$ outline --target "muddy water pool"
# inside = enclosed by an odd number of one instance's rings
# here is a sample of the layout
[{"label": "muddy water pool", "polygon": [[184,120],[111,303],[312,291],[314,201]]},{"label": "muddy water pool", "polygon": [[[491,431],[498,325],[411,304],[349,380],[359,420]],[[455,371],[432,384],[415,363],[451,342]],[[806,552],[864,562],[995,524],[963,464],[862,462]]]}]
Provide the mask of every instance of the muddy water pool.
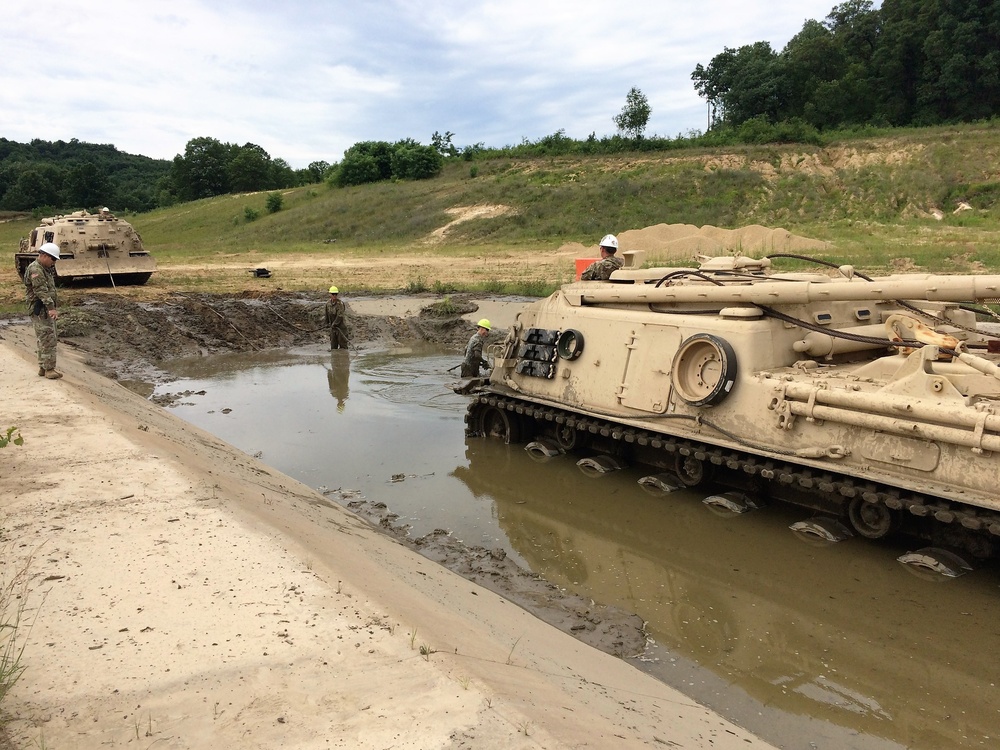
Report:
[{"label": "muddy water pool", "polygon": [[994,565],[955,580],[931,581],[913,575],[894,560],[908,547],[851,540],[834,545],[807,544],[787,529],[803,512],[776,507],[731,518],[715,514],[700,502],[705,493],[648,494],[635,481],[645,473],[635,467],[595,478],[581,472],[570,455],[539,461],[520,447],[463,435],[466,398],[453,393],[455,353],[428,347],[380,352],[329,352],[312,349],[260,355],[231,355],[173,362],[175,381],[158,386],[154,396],[177,395],[171,411],[316,489],[355,490],[369,500],[384,502],[417,537],[442,527],[469,545],[505,549],[518,563],[570,592],[633,611],[646,620],[653,645],[636,665],[784,748],[1000,748],[1000,573]]}]

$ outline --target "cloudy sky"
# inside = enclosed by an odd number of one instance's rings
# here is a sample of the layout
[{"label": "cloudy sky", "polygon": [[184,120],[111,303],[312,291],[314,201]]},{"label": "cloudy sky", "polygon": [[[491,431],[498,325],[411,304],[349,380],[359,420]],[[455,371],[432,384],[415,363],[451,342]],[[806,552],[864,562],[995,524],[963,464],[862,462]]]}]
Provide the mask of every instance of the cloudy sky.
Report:
[{"label": "cloudy sky", "polygon": [[114,145],[124,152],[168,159],[181,152],[191,138],[206,136],[230,143],[254,143],[299,169],[316,160],[336,162],[355,141],[412,138],[427,144],[433,131],[453,131],[455,144],[513,145],[564,130],[572,138],[611,135],[629,89],[636,85],[653,108],[646,135],[672,136],[706,128],[706,105],[695,93],[689,76],[697,63],[707,64],[725,48],[766,40],[779,51],[808,19],[823,20],[838,3],[830,0],[652,0],[645,2],[593,0],[105,0],[85,3],[68,0],[5,0],[0,33],[0,136],[15,141],[72,139]]}]

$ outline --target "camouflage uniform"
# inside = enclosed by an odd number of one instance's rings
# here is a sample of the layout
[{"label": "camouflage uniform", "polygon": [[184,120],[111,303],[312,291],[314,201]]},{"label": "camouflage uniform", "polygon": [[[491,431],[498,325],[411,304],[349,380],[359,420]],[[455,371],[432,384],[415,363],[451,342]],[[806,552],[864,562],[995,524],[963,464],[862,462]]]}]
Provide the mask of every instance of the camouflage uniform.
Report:
[{"label": "camouflage uniform", "polygon": [[38,362],[41,371],[55,370],[56,365],[56,344],[57,340],[56,321],[48,317],[48,311],[57,309],[57,300],[54,270],[44,266],[36,260],[30,263],[25,271],[23,279],[25,287],[28,312],[33,324],[36,337]]},{"label": "camouflage uniform", "polygon": [[581,280],[608,280],[613,272],[623,267],[624,261],[615,255],[609,255],[593,263],[585,269],[581,275]]},{"label": "camouflage uniform", "polygon": [[461,377],[472,378],[479,376],[480,367],[488,367],[488,363],[482,358],[482,350],[485,337],[480,335],[478,329],[472,336],[467,344],[465,352],[465,358],[461,367]]},{"label": "camouflage uniform", "polygon": [[325,311],[325,325],[329,327],[330,335],[330,345],[331,349],[344,349],[348,348],[348,333],[346,319],[346,308],[345,303],[338,298],[329,300],[326,304]]}]

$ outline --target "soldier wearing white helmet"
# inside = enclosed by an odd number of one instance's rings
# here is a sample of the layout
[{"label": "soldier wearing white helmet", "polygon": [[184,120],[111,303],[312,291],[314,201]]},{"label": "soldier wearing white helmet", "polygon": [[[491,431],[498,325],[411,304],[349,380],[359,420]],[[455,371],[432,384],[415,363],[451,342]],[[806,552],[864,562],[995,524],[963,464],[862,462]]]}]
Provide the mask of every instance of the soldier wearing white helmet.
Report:
[{"label": "soldier wearing white helmet", "polygon": [[581,280],[608,280],[613,272],[619,269],[624,265],[624,261],[616,255],[618,248],[618,241],[614,234],[606,234],[600,242],[600,251],[601,259],[593,263],[585,269],[581,275]]},{"label": "soldier wearing white helmet", "polygon": [[57,244],[49,242],[40,246],[37,259],[31,262],[26,268],[23,279],[25,287],[28,311],[34,327],[39,368],[38,374],[49,379],[60,379],[63,375],[56,370],[56,345],[57,341],[56,322],[58,315],[55,276],[55,265],[60,257],[60,250]]}]

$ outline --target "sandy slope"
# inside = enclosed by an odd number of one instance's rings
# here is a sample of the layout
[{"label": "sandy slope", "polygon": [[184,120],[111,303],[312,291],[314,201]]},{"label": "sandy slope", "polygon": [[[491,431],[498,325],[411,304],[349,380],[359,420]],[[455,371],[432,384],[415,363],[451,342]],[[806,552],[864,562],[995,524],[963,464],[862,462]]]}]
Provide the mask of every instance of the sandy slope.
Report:
[{"label": "sandy slope", "polygon": [[61,382],[36,377],[31,333],[23,328],[0,328],[0,423],[19,426],[26,444],[0,450],[0,478],[5,564],[32,557],[30,608],[38,613],[25,653],[29,668],[5,702],[9,736],[16,747],[301,748],[769,747],[759,740],[622,661],[591,649],[507,602],[395,543],[320,495],[92,372],[63,346],[60,354]]}]

